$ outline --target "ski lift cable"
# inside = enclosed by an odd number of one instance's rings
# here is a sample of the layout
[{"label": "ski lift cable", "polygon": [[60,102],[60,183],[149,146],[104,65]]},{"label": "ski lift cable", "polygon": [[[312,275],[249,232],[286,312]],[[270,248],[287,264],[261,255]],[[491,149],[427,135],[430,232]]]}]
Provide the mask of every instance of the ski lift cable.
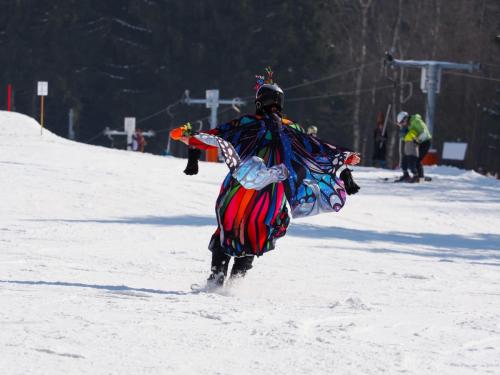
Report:
[{"label": "ski lift cable", "polygon": [[[337,96],[344,96],[355,95],[357,91],[350,91],[348,92],[343,92],[328,94],[314,96],[295,98],[287,99],[287,102],[301,101],[308,100],[313,100],[327,98]],[[444,74],[450,75],[463,76],[483,80],[498,82],[500,82],[500,78],[479,76],[471,74],[454,72],[445,72]],[[390,85],[373,88],[362,89],[358,92],[365,92],[374,90],[376,91],[389,88],[395,85]],[[419,81],[419,79],[415,79],[417,80],[403,82],[406,84],[413,83]]]},{"label": "ski lift cable", "polygon": [[482,66],[488,66],[498,68],[500,68],[500,65],[496,64],[484,63],[479,64]]},{"label": "ski lift cable", "polygon": [[138,120],[137,121],[136,123],[139,124],[148,120],[159,115],[160,114],[164,112],[170,113],[170,109],[176,105],[180,104],[182,100],[180,99],[170,104],[158,111],[149,115]]},{"label": "ski lift cable", "polygon": [[[199,122],[210,119],[211,116],[209,115],[193,120],[188,121],[191,123],[194,123]],[[173,129],[174,129],[175,126],[169,126],[171,127],[161,129],[159,130],[155,130],[155,133],[160,133],[169,131]],[[224,113],[234,108],[230,107],[228,107],[219,111],[218,112],[219,115]]]},{"label": "ski lift cable", "polygon": [[[312,96],[295,98],[287,99],[287,102],[292,102],[310,100],[314,100],[328,98],[338,96],[345,96],[356,95],[357,93],[370,92],[382,90],[391,88],[395,88],[393,84],[389,85],[381,86],[373,88],[367,88],[359,90],[346,91],[334,93],[329,93],[321,95]],[[416,79],[412,81],[406,81],[405,84],[411,83],[419,81],[419,79]]]},{"label": "ski lift cable", "polygon": [[344,71],[335,73],[327,76],[310,81],[288,87],[283,90],[288,91],[289,91],[294,89],[311,85],[338,77],[352,72],[358,70],[367,66],[371,66],[381,62],[378,59],[377,61],[373,61],[369,63],[362,64],[356,67],[351,68]]},{"label": "ski lift cable", "polygon": [[85,143],[89,143],[96,139],[100,136],[103,135],[103,131],[101,131],[94,136],[83,142]]},{"label": "ski lift cable", "polygon": [[[164,108],[154,113],[147,116],[136,121],[136,124],[139,124],[152,118],[164,112],[170,113],[170,109],[174,106],[180,103],[181,103],[181,99],[170,104]],[[101,131],[95,135],[84,142],[85,143],[89,143],[96,139],[103,134],[103,131]]]},{"label": "ski lift cable", "polygon": [[[366,66],[370,66],[380,62],[378,61],[373,61],[369,63],[362,64],[358,66],[339,72],[307,82],[287,87],[283,90],[289,91],[294,89],[311,85],[338,77],[360,69]],[[137,119],[137,124],[141,123],[150,119],[157,116],[162,113],[165,112],[169,113],[170,109],[176,105],[180,104],[182,102],[182,98],[176,101],[158,111],[138,120]],[[253,95],[246,97],[242,99],[246,99],[253,98]]]},{"label": "ski lift cable", "polygon": [[[339,72],[323,77],[307,82],[287,87],[283,90],[289,91],[297,88],[304,87],[332,79],[352,72],[360,69],[364,67],[369,66],[376,64],[381,62],[379,60],[368,63],[362,64],[358,66]],[[183,100],[181,98],[158,111],[140,119],[138,119],[136,123],[139,124],[159,115],[165,112],[170,113],[170,109],[176,105],[180,104]],[[248,99],[253,98],[253,94],[242,99]],[[207,119],[211,116],[205,116],[201,120]],[[219,113],[223,113],[229,109],[219,111]],[[159,130],[164,131],[170,130],[171,128]],[[295,99],[291,101],[299,101]]]},{"label": "ski lift cable", "polygon": [[[331,94],[327,94],[307,97],[296,98],[288,99],[287,102],[290,102],[306,100],[311,100],[327,98],[335,96],[345,96],[354,95],[358,92],[370,92],[374,90],[377,91],[391,88],[395,88],[393,84],[389,85],[372,88],[368,88],[362,89],[358,91],[352,90],[354,91],[340,92]],[[209,119],[211,116],[205,116],[195,120],[190,120],[191,123],[197,122]],[[174,128],[172,127],[161,129],[156,131],[156,133],[160,133],[172,130]],[[221,114],[226,112],[232,109],[232,107],[228,107],[218,112]],[[419,81],[419,79],[414,79],[416,80],[405,82],[406,83],[411,83]]]},{"label": "ski lift cable", "polygon": [[487,77],[470,74],[465,73],[451,72],[445,72],[444,74],[448,75],[452,75],[461,76],[472,78],[483,80],[498,82],[500,82],[500,78],[494,77]]},{"label": "ski lift cable", "polygon": [[[287,92],[294,89],[304,87],[329,80],[335,78],[339,77],[360,69],[365,67],[374,65],[381,62],[378,60],[367,63],[339,72],[326,76],[310,81],[299,84],[293,85],[282,89]],[[244,100],[249,99],[255,97],[252,95],[243,98]]]},{"label": "ski lift cable", "polygon": [[[311,85],[350,73],[351,72],[361,69],[362,67],[369,66],[379,63],[379,60],[364,64],[363,64],[353,68],[324,77],[308,82],[301,84],[292,86],[284,89],[286,91],[296,88]],[[343,92],[332,94],[314,96],[298,98],[287,99],[287,102],[291,102],[305,100],[312,100],[326,98],[334,96],[347,95],[354,95],[356,91],[350,92]],[[375,91],[390,88],[394,88],[393,84],[376,88],[375,87]],[[169,131],[173,129],[173,126],[167,128],[156,130],[156,133],[160,133]],[[205,116],[196,120],[189,121],[194,122],[206,120],[210,118],[210,116]],[[228,107],[217,112],[220,114],[224,113],[232,109],[232,107]],[[360,92],[373,91],[373,88],[362,89]],[[253,97],[254,95],[243,98],[245,100]],[[419,81],[417,80],[406,82],[407,83]]]}]

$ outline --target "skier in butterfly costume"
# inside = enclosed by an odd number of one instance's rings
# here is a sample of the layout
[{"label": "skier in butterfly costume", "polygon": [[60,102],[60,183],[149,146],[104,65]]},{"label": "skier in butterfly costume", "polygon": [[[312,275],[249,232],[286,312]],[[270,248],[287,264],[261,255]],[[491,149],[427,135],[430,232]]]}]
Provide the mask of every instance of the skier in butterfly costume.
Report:
[{"label": "skier in butterfly costume", "polygon": [[192,133],[189,124],[174,129],[170,135],[174,140],[181,140],[189,146],[188,163],[184,173],[190,175],[198,173],[198,161],[201,149],[220,148],[231,171],[223,182],[216,203],[216,211],[218,226],[210,241],[209,248],[212,253],[211,272],[207,283],[221,287],[227,274],[230,258],[235,257],[230,277],[242,277],[251,268],[254,258],[274,249],[276,240],[285,235],[290,220],[286,202],[290,205],[292,217],[310,216],[324,212],[340,211],[346,200],[346,194],[355,194],[359,189],[346,165],[354,165],[360,162],[359,154],[342,147],[335,146],[305,133],[301,126],[282,115],[284,96],[282,89],[272,82],[258,85],[255,101],[256,114],[241,117],[203,133]]}]

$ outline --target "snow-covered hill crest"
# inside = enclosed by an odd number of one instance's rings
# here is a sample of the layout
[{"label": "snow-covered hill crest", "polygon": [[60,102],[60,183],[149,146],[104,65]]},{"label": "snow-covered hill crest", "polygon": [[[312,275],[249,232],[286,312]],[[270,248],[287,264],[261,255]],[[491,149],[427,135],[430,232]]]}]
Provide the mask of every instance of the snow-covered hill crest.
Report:
[{"label": "snow-covered hill crest", "polygon": [[293,221],[286,237],[278,241],[277,249],[258,259],[246,279],[220,293],[192,293],[190,284],[203,282],[209,271],[208,241],[216,225],[214,203],[227,168],[221,164],[201,163],[198,176],[184,176],[185,160],[107,149],[65,140],[41,128],[36,121],[20,114],[0,112],[0,349],[1,374],[333,374],[500,374],[500,183],[472,172],[445,167],[428,168],[434,182],[425,184],[391,184],[381,179],[396,175],[391,171],[357,167],[353,174],[363,190],[349,198],[345,208],[338,213]]}]

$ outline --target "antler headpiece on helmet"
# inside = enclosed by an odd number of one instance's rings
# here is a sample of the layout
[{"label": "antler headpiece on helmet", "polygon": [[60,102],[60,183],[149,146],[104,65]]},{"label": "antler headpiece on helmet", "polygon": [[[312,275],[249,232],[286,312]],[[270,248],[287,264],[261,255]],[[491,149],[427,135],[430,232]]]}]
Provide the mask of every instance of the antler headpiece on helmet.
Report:
[{"label": "antler headpiece on helmet", "polygon": [[273,106],[279,112],[281,112],[283,108],[284,102],[284,93],[282,89],[275,83],[273,83],[273,72],[270,67],[265,68],[267,75],[267,79],[261,75],[256,75],[257,82],[255,87],[256,91],[255,105],[257,114],[263,114],[272,111]]}]

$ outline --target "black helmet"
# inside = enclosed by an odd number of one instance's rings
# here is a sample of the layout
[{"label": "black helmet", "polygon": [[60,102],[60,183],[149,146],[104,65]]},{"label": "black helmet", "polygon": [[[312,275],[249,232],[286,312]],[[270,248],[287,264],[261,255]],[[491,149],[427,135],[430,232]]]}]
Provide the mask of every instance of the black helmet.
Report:
[{"label": "black helmet", "polygon": [[282,89],[276,84],[265,84],[260,86],[256,93],[255,105],[257,113],[264,113],[268,109],[274,106],[279,110],[277,111],[282,111],[284,103],[284,93]]}]

